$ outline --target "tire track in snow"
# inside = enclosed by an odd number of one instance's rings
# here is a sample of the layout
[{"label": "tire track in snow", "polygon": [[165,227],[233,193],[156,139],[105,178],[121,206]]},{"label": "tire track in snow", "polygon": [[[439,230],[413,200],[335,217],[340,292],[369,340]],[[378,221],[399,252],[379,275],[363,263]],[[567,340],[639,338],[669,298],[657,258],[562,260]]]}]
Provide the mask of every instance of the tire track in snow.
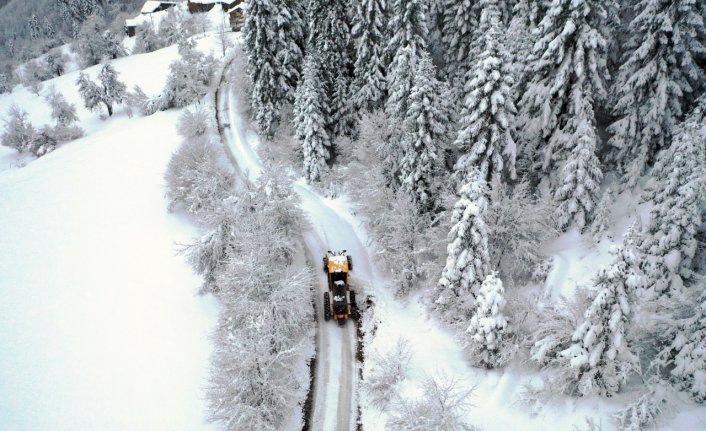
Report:
[{"label": "tire track in snow", "polygon": [[[356,338],[354,333],[355,325],[348,323],[342,328],[335,323],[324,321],[319,310],[317,318],[317,337],[316,341],[317,361],[315,377],[312,419],[312,430],[350,431],[355,429],[354,417],[357,410],[357,397],[355,393],[356,365],[354,358]],[[315,263],[329,249],[347,249],[354,257],[357,271],[370,278],[371,266],[366,250],[350,224],[320,196],[312,191],[302,182],[292,183],[294,191],[302,198],[302,207],[311,222],[312,230],[304,233],[304,242]],[[262,171],[262,165],[254,148],[257,138],[251,134],[235,111],[238,102],[231,86],[225,84],[225,73],[232,61],[224,69],[216,95],[216,113],[218,129],[228,157],[241,177],[255,181]],[[319,293],[316,299],[319,305],[324,292],[328,290],[326,277],[319,268]],[[227,91],[227,99],[221,97],[223,90]]]}]

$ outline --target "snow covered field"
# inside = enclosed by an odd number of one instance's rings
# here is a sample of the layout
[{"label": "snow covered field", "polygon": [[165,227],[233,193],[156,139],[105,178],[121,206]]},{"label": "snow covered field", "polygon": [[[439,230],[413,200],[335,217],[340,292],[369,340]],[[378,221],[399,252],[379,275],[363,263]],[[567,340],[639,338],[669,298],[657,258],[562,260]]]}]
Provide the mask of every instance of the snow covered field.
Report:
[{"label": "snow covered field", "polygon": [[[197,233],[185,218],[167,213],[163,189],[163,173],[170,156],[181,139],[175,134],[176,110],[129,120],[120,107],[114,117],[107,120],[82,108],[74,84],[77,72],[54,79],[52,83],[76,106],[86,137],[63,145],[54,152],[19,169],[15,152],[4,148],[0,154],[0,380],[0,431],[207,430],[203,390],[208,381],[209,333],[219,311],[215,299],[195,296],[199,283],[182,256],[177,255],[178,243],[186,243]],[[139,83],[149,95],[161,90],[169,63],[177,55],[175,46],[153,53],[123,58],[112,63],[129,86]],[[12,94],[0,96],[0,112],[4,113],[13,102],[23,106],[36,126],[49,121],[49,112],[40,98],[19,87]]]}]

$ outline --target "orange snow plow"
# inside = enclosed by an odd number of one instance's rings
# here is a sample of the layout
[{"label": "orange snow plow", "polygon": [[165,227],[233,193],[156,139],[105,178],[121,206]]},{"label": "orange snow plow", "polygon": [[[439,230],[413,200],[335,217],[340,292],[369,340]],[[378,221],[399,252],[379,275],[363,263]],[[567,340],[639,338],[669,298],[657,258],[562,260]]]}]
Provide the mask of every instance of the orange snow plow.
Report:
[{"label": "orange snow plow", "polygon": [[326,321],[333,319],[338,321],[339,325],[343,326],[348,318],[357,319],[357,307],[355,299],[355,292],[350,289],[349,276],[349,272],[352,270],[353,264],[351,256],[346,254],[346,250],[339,252],[333,252],[329,251],[323,258],[323,269],[327,276],[328,282],[328,292],[324,292],[324,317]]}]

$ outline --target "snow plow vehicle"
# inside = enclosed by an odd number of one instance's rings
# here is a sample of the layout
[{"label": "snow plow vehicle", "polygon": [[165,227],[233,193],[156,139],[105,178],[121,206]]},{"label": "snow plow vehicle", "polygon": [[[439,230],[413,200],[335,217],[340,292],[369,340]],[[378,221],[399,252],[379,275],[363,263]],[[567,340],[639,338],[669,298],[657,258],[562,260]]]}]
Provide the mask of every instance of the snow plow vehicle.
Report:
[{"label": "snow plow vehicle", "polygon": [[349,276],[349,272],[352,271],[353,264],[351,256],[346,254],[346,250],[338,252],[333,252],[329,251],[323,258],[323,269],[327,276],[328,282],[328,292],[324,292],[324,298],[323,302],[324,310],[324,317],[326,321],[333,319],[339,322],[339,326],[343,326],[348,318],[357,319],[357,307],[355,299],[355,292],[350,289]]}]

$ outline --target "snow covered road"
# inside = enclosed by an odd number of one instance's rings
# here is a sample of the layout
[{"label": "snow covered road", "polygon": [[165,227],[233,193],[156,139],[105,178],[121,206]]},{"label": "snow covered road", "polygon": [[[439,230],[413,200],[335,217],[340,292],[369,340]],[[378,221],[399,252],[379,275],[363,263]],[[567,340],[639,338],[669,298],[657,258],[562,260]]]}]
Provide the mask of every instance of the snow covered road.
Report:
[{"label": "snow covered road", "polygon": [[[304,181],[300,180],[291,184],[302,200],[302,207],[310,222],[312,230],[304,233],[305,243],[319,277],[319,293],[315,299],[319,313],[317,327],[317,361],[312,429],[346,431],[355,429],[357,406],[357,367],[355,360],[356,337],[354,323],[349,321],[343,329],[335,323],[324,321],[320,305],[327,283],[325,276],[318,265],[326,250],[347,250],[354,260],[353,278],[367,284],[371,278],[372,270],[369,257],[362,242],[346,219],[330,202],[313,191]],[[236,168],[254,182],[263,170],[263,165],[255,150],[258,144],[258,136],[246,127],[246,121],[237,114],[238,99],[231,87],[218,89],[228,94],[227,104],[223,96],[219,107],[222,116],[227,115],[222,121],[230,125],[230,132],[225,141],[226,149],[237,162]],[[354,289],[359,290],[360,286],[354,285]]]}]

